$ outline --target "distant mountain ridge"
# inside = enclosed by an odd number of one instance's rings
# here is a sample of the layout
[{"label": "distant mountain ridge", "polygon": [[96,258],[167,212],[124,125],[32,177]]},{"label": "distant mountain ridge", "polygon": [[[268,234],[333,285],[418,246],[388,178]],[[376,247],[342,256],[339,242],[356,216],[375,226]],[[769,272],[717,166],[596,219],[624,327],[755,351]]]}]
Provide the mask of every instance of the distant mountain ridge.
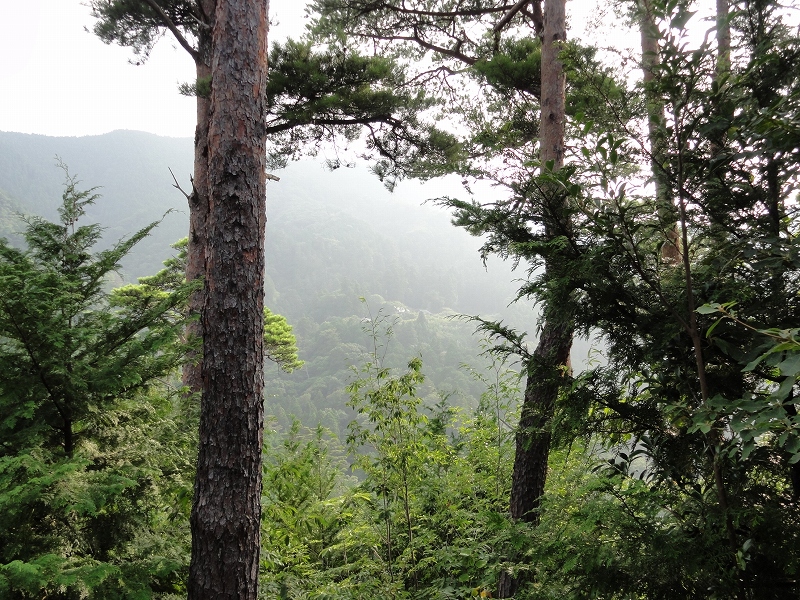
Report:
[{"label": "distant mountain ridge", "polygon": [[[372,294],[435,312],[445,307],[470,314],[504,312],[516,289],[509,267],[497,262],[487,272],[475,252],[479,242],[449,224],[449,216],[438,208],[419,205],[427,198],[388,193],[366,169],[341,169],[331,173],[312,161],[304,161],[277,173],[282,181],[269,183],[267,239],[268,299],[278,310],[296,318],[306,315],[311,304],[324,313],[317,299],[345,289],[357,294]],[[193,157],[192,139],[170,138],[134,131],[115,131],[101,136],[59,137],[0,132],[0,209],[8,213],[16,210],[53,219],[63,191],[64,173],[56,166],[59,158],[86,188],[97,187],[102,197],[86,217],[106,227],[105,238],[109,243],[167,215],[153,234],[136,248],[124,269],[128,279],[153,273],[170,253],[169,244],[188,234],[188,209],[184,196],[174,187],[170,168],[183,188],[189,191]]]},{"label": "distant mountain ridge", "polygon": [[[508,264],[496,260],[485,267],[478,256],[480,241],[450,224],[450,215],[434,205],[422,204],[427,198],[461,193],[458,183],[432,186],[404,183],[391,195],[366,168],[326,170],[314,161],[301,161],[277,173],[281,180],[267,184],[266,303],[273,311],[285,315],[295,327],[301,356],[308,363],[302,371],[287,376],[276,369],[267,370],[267,408],[283,419],[294,413],[310,423],[324,421],[336,431],[352,416],[344,408],[351,366],[362,361],[369,342],[362,330],[367,309],[358,298],[367,297],[372,315],[379,311],[398,321],[389,361],[398,367],[414,355],[422,357],[432,390],[458,391],[459,403],[475,403],[482,390],[461,368],[462,363],[482,364],[473,324],[451,319],[455,313],[497,318],[522,331],[532,332],[528,343],[535,343],[536,315],[529,302],[513,303],[522,274],[513,272]],[[192,139],[168,138],[140,132],[118,131],[99,136],[66,138],[0,132],[0,235],[18,243],[12,232],[23,230],[13,213],[21,212],[55,219],[63,191],[64,173],[56,166],[59,158],[81,182],[81,189],[97,187],[102,197],[88,212],[87,221],[105,226],[105,243],[111,243],[164,216],[161,225],[135,248],[123,266],[125,280],[154,273],[172,253],[170,244],[188,234],[188,209],[184,195],[173,187],[172,170],[184,190],[189,191],[194,151]],[[578,342],[580,356],[586,357],[587,344]]]},{"label": "distant mountain ridge", "polygon": [[97,187],[102,197],[88,212],[87,219],[106,227],[105,240],[112,242],[160,218],[169,210],[175,210],[152,235],[149,239],[142,243],[125,266],[131,279],[154,272],[169,254],[169,244],[186,235],[186,202],[178,191],[170,187],[172,179],[168,169],[172,168],[182,185],[188,185],[192,162],[192,142],[188,139],[166,138],[140,132],[116,131],[102,136],[72,137],[58,137],[0,132],[0,187],[23,212],[55,220],[63,191],[64,173],[57,165],[59,158],[81,182],[81,189]]}]

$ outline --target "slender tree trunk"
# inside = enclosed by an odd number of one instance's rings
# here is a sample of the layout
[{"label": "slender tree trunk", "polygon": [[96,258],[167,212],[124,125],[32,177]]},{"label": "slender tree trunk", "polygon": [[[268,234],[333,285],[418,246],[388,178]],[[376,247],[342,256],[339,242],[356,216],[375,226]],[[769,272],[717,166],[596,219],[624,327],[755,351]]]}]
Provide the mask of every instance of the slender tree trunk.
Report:
[{"label": "slender tree trunk", "polygon": [[[194,143],[194,163],[193,188],[189,200],[189,233],[187,253],[186,278],[188,282],[205,276],[206,260],[206,249],[208,244],[207,229],[209,206],[208,173],[208,138],[210,111],[210,97],[199,90],[196,99],[197,121]],[[211,51],[212,47],[211,30],[201,29],[198,37],[196,67],[197,84],[211,79]],[[202,367],[201,352],[197,351],[184,366],[182,379],[190,394],[199,396],[202,390]],[[189,299],[189,312],[197,318],[187,328],[187,338],[202,339],[202,328],[200,318],[203,301],[203,292],[198,290]],[[203,0],[198,3],[202,12],[213,20],[216,0]]]},{"label": "slender tree trunk", "polygon": [[718,79],[729,72],[731,64],[731,41],[729,4],[730,0],[716,0],[716,29],[717,51],[716,74]]},{"label": "slender tree trunk", "polygon": [[[717,83],[721,85],[725,77],[729,74],[731,63],[731,43],[729,19],[729,0],[716,0],[716,30],[717,52],[715,70],[715,76]],[[720,139],[712,141],[711,146],[711,155],[715,156],[724,150],[726,140],[726,136],[723,132]],[[727,111],[720,115],[729,120],[733,117],[732,112]]]},{"label": "slender tree trunk", "polygon": [[680,242],[674,203],[671,196],[665,170],[667,143],[665,127],[665,106],[659,95],[652,89],[656,79],[656,71],[660,62],[660,52],[658,42],[660,35],[652,10],[651,0],[637,0],[637,12],[640,32],[642,59],[642,68],[648,116],[648,134],[650,149],[650,160],[655,190],[656,203],[664,228],[665,239],[661,251],[661,258],[670,263],[677,264],[680,260]]},{"label": "slender tree trunk", "polygon": [[267,71],[268,0],[217,0],[212,36],[212,86],[208,135],[208,193],[209,203],[205,279],[205,301],[202,312],[203,344],[201,417],[198,464],[191,521],[192,549],[188,591],[189,600],[257,600],[258,588],[262,437],[264,232],[265,220],[265,149],[264,100]]},{"label": "slender tree trunk", "polygon": [[71,418],[64,418],[63,435],[64,433],[64,448],[65,454],[67,458],[73,458],[74,452],[74,448],[73,425]]},{"label": "slender tree trunk", "polygon": [[[516,436],[516,449],[510,501],[511,518],[538,524],[540,501],[545,489],[551,438],[550,430],[557,397],[567,375],[572,339],[569,292],[557,292],[546,307],[544,313],[545,321],[537,347],[527,366],[527,379],[520,421]],[[544,7],[543,22],[541,93],[540,156],[542,168],[552,160],[554,171],[558,171],[564,164],[565,77],[563,67],[558,58],[560,43],[566,40],[565,0],[547,0]],[[557,190],[544,190],[551,205],[549,210],[554,222],[547,225],[548,236],[554,236],[565,232],[569,227],[562,215],[564,211],[564,199]],[[518,586],[518,580],[503,571],[498,586],[499,598],[512,598]],[[548,274],[556,279],[563,266],[562,257],[547,260],[546,267]]]},{"label": "slender tree trunk", "polygon": [[[719,84],[729,74],[731,63],[731,44],[729,0],[716,0],[716,27],[717,55],[715,76]],[[722,440],[718,438],[713,457],[713,471],[720,507],[725,517],[727,537],[734,557],[738,549],[738,541],[730,510],[729,501],[724,479],[721,451]],[[704,402],[708,401],[710,394],[706,380],[705,365],[693,301],[691,279],[686,285],[690,293],[689,298],[691,302],[690,325],[693,330],[693,342],[696,356],[698,356],[698,367],[700,374],[701,391]],[[723,151],[725,143],[724,137],[719,145],[714,144],[711,150],[714,155]],[[681,221],[685,224],[685,203],[682,197],[681,202]],[[685,261],[685,268],[690,277],[689,262]],[[684,239],[687,235],[686,228],[684,224]],[[745,591],[740,589],[740,593],[743,598]],[[683,178],[682,168],[679,176]],[[683,243],[688,244],[688,240]]]}]

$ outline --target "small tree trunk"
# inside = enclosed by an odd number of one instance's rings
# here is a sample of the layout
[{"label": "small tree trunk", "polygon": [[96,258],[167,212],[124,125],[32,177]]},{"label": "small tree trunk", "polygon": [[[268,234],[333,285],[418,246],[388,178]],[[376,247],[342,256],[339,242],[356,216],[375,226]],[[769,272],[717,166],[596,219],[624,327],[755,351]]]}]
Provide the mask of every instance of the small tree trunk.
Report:
[{"label": "small tree trunk", "polygon": [[202,319],[203,335],[202,392],[198,465],[192,514],[192,556],[188,589],[189,600],[256,600],[258,595],[261,465],[263,426],[263,314],[266,141],[264,115],[267,57],[268,0],[217,0],[212,37],[212,87],[208,136],[208,239]]},{"label": "small tree trunk", "polygon": [[[539,519],[538,508],[545,489],[551,438],[550,428],[558,395],[569,368],[569,358],[572,342],[572,330],[569,292],[557,292],[558,298],[552,298],[544,311],[545,322],[537,347],[527,366],[527,380],[520,421],[516,436],[516,449],[510,501],[511,518],[537,524]],[[558,171],[564,164],[565,78],[563,66],[559,60],[560,44],[566,40],[565,0],[546,0],[544,9],[543,26],[541,92],[540,158],[543,170],[548,162],[553,161],[553,171]],[[548,212],[555,217],[546,226],[548,236],[554,237],[569,231],[569,224],[561,216],[564,211],[564,199],[557,190],[545,190],[551,205]],[[512,598],[518,586],[518,580],[503,571],[498,584],[499,598]],[[547,276],[557,280],[564,263],[561,256],[546,262]]]},{"label": "small tree trunk", "polygon": [[64,450],[67,458],[73,458],[74,452],[74,445],[73,424],[71,418],[64,418],[63,435],[64,433]]},{"label": "small tree trunk", "polygon": [[717,51],[716,74],[718,79],[729,72],[731,64],[731,37],[729,19],[730,19],[729,6],[729,0],[716,0],[716,29]]},{"label": "small tree trunk", "polygon": [[[187,252],[186,275],[187,282],[205,276],[206,260],[206,249],[208,244],[207,229],[209,206],[208,173],[208,138],[210,111],[210,98],[199,91],[196,97],[197,121],[194,144],[194,164],[193,187],[189,200],[189,232]],[[211,49],[212,41],[210,31],[201,28],[197,46],[196,75],[198,83],[211,79]],[[189,393],[198,396],[202,389],[202,368],[201,351],[189,356],[183,368],[182,382],[188,389]],[[188,312],[198,318],[187,327],[186,338],[202,339],[202,333],[200,317],[203,301],[203,292],[199,289],[189,298]],[[206,15],[214,15],[215,0],[205,0],[201,5]]]},{"label": "small tree trunk", "polygon": [[667,142],[665,126],[666,120],[664,103],[659,96],[652,88],[656,79],[655,72],[660,62],[659,38],[660,34],[654,18],[650,0],[637,0],[637,8],[642,54],[642,68],[648,116],[648,135],[650,148],[651,168],[655,190],[656,202],[661,220],[664,225],[665,240],[661,249],[661,259],[676,265],[680,260],[680,242],[674,203],[671,196],[664,166],[666,159]]}]

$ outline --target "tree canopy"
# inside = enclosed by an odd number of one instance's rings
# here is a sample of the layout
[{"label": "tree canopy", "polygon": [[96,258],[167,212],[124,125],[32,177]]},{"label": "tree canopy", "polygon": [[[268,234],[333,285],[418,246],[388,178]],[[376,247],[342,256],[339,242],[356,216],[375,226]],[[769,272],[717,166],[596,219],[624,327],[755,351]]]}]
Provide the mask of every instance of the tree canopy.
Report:
[{"label": "tree canopy", "polygon": [[75,178],[67,175],[58,224],[29,216],[25,233],[26,249],[17,249],[0,239],[0,521],[0,592],[5,598],[82,597],[127,598],[129,593],[150,594],[157,589],[180,591],[185,560],[178,549],[185,543],[186,527],[167,530],[170,519],[184,518],[176,498],[186,492],[191,468],[190,439],[180,432],[184,414],[164,383],[185,358],[188,347],[181,342],[187,297],[195,286],[184,282],[181,259],[171,260],[162,273],[109,292],[109,278],[132,247],[158,224],[154,223],[103,251],[93,252],[102,230],[97,224],[84,224],[86,207],[99,198],[92,190],[81,191]]},{"label": "tree canopy", "polygon": [[[0,592],[19,597],[146,597],[184,593],[188,550],[184,530],[165,536],[166,523],[185,523],[189,501],[214,509],[194,518],[199,549],[222,562],[194,560],[192,586],[255,598],[256,574],[265,598],[516,598],[777,599],[797,595],[800,528],[800,419],[796,408],[800,375],[798,209],[800,37],[780,4],[770,0],[719,1],[707,36],[690,0],[640,0],[615,3],[619,16],[639,29],[643,51],[636,61],[606,67],[601,51],[564,39],[562,1],[509,2],[316,0],[310,39],[274,47],[275,75],[256,100],[227,80],[231,72],[214,73],[209,98],[200,78],[189,91],[222,105],[210,113],[208,193],[221,201],[209,213],[208,299],[217,307],[204,315],[205,330],[220,343],[206,347],[204,376],[214,381],[200,434],[201,472],[193,499],[185,484],[184,450],[194,446],[175,432],[197,414],[155,384],[157,374],[185,359],[177,334],[186,317],[179,304],[191,290],[173,268],[135,287],[106,293],[102,280],[141,232],[104,252],[88,252],[99,232],[74,222],[92,196],[68,186],[59,225],[29,219],[26,251],[0,243],[0,374],[0,557]],[[439,202],[452,210],[455,224],[483,238],[482,256],[497,255],[520,266],[519,300],[543,304],[538,346],[506,323],[471,317],[489,337],[483,348],[490,365],[470,369],[485,391],[475,406],[455,407],[448,390],[431,391],[425,371],[449,350],[431,339],[441,321],[424,313],[394,322],[381,311],[315,327],[301,319],[297,331],[318,333],[310,366],[321,368],[361,350],[355,334],[363,328],[370,350],[338,393],[352,418],[345,441],[321,425],[268,421],[264,468],[260,448],[260,348],[289,370],[299,365],[289,326],[258,303],[264,282],[239,259],[259,260],[264,136],[271,126],[278,162],[341,133],[388,180],[456,173],[466,184]],[[139,19],[110,37],[145,49],[156,39],[134,33],[173,24],[192,41],[204,36],[195,4],[98,2]],[[566,356],[573,331],[600,339],[599,360],[584,369],[571,368]],[[391,341],[416,340],[432,357],[410,355],[397,370],[387,363]],[[248,376],[231,384],[221,375],[246,338]],[[225,120],[243,108],[268,120],[242,120],[253,135],[243,136]],[[242,61],[235,44],[211,47],[222,63]],[[294,404],[322,396],[323,383],[310,383]],[[515,509],[519,479],[536,492]],[[536,470],[515,466],[527,451],[537,455]],[[497,185],[472,195],[471,184],[484,179]],[[507,366],[507,360],[520,360],[525,381]]]}]

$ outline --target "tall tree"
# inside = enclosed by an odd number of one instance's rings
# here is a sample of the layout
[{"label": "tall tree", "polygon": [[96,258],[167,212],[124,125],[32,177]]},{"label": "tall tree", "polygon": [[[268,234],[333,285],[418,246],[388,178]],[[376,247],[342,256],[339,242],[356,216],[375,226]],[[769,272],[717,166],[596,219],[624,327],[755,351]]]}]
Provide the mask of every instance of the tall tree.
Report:
[{"label": "tall tree", "polygon": [[192,511],[192,557],[188,587],[190,600],[230,598],[256,600],[258,593],[259,546],[263,421],[263,308],[266,171],[266,131],[264,120],[267,74],[268,1],[218,0],[212,30],[210,113],[208,135],[208,176],[207,267],[205,273],[205,301],[202,314],[203,338],[203,394],[201,406],[198,465]]},{"label": "tall tree", "polygon": [[[552,283],[552,295],[545,306],[543,327],[536,350],[528,360],[526,389],[517,436],[517,445],[510,503],[511,517],[537,523],[539,501],[544,492],[550,443],[550,424],[561,382],[566,379],[572,341],[569,290],[560,280],[566,257],[552,256],[545,261],[546,276]],[[544,7],[541,77],[540,166],[542,171],[556,174],[564,165],[565,79],[563,66],[558,56],[562,44],[566,39],[565,0],[547,0]],[[570,229],[564,208],[565,198],[558,186],[550,185],[543,189],[548,213],[545,222],[545,237],[554,239],[565,234]]]},{"label": "tall tree", "polygon": [[[192,58],[195,64],[196,82],[184,88],[184,92],[196,96],[197,121],[194,142],[194,165],[191,192],[188,196],[190,224],[187,253],[186,273],[187,281],[192,281],[205,275],[209,204],[207,167],[208,159],[208,138],[210,111],[210,99],[212,30],[217,0],[91,0],[92,13],[98,20],[94,28],[95,33],[106,43],[115,42],[132,47],[138,57],[137,65],[146,60],[164,30],[168,30],[180,45]],[[192,392],[199,393],[202,387],[200,359],[196,357],[184,366],[184,383]],[[189,299],[190,314],[199,315],[203,304],[203,293],[199,290]],[[200,337],[200,320],[188,324],[187,335]]]},{"label": "tall tree", "polygon": [[[544,309],[544,322],[536,349],[526,362],[527,380],[516,437],[516,446],[510,500],[511,518],[538,524],[541,498],[544,494],[552,434],[552,422],[559,393],[569,374],[573,330],[571,310],[570,288],[564,281],[566,255],[557,253],[545,259],[545,278],[550,281],[549,294]],[[566,38],[565,0],[546,0],[543,13],[541,73],[540,166],[543,173],[555,174],[564,166],[565,122],[565,76],[559,53]],[[546,208],[544,224],[546,238],[552,240],[564,236],[570,229],[562,188],[552,182],[542,187],[543,201]],[[503,571],[498,586],[499,598],[510,598],[516,593],[517,579]]]},{"label": "tall tree", "polygon": [[195,61],[198,80],[186,89],[197,97],[198,122],[196,132],[193,189],[189,196],[190,216],[187,280],[205,276],[204,293],[194,295],[189,309],[201,315],[198,329],[203,339],[202,356],[183,373],[185,382],[194,393],[202,390],[198,466],[192,515],[192,557],[189,586],[189,598],[255,598],[257,594],[260,519],[263,359],[263,304],[265,200],[265,94],[267,79],[267,0],[257,2],[202,0],[95,0],[90,4],[99,20],[94,30],[103,39],[128,45],[145,58],[166,28]]},{"label": "tall tree", "polygon": [[[426,105],[426,99],[403,90],[399,69],[391,61],[381,57],[363,57],[337,51],[314,53],[309,46],[291,42],[273,48],[270,81],[264,113],[268,133],[274,136],[272,166],[279,166],[306,147],[313,151],[319,142],[341,134],[346,138],[352,136],[354,126],[369,126],[375,145],[384,144],[382,133],[397,132],[413,139],[411,127],[416,121],[415,113]],[[186,274],[188,281],[205,276],[208,258],[210,205],[208,172],[213,30],[217,0],[91,0],[90,5],[97,20],[93,31],[104,41],[131,47],[137,57],[137,64],[143,63],[166,30],[195,61],[196,81],[181,86],[181,93],[196,97],[197,122],[195,134],[194,163],[191,192],[187,195],[190,221]],[[184,383],[195,395],[202,391],[202,359],[197,356],[184,366]],[[196,292],[190,302],[190,314],[200,315],[204,301],[202,292]],[[202,321],[198,320],[189,324],[188,336],[202,337]]]},{"label": "tall tree", "polygon": [[642,58],[641,59],[645,100],[647,107],[648,135],[649,148],[647,152],[650,162],[659,214],[663,221],[664,240],[661,250],[662,259],[676,263],[680,257],[679,240],[674,203],[671,197],[664,164],[666,159],[666,124],[665,105],[653,88],[660,59],[659,39],[660,33],[653,12],[652,0],[637,0],[634,9],[640,32]]}]

